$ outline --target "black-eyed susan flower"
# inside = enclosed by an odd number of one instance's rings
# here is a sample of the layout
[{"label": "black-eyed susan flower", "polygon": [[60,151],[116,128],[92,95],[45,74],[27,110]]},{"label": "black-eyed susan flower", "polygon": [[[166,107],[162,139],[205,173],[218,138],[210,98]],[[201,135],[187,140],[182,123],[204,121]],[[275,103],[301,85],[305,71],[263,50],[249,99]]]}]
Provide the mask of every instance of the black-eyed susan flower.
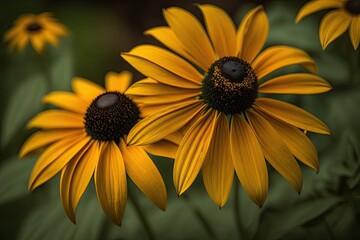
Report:
[{"label": "black-eyed susan flower", "polygon": [[337,38],[347,30],[348,30],[350,39],[355,50],[356,50],[359,44],[360,38],[360,0],[312,0],[304,5],[299,11],[295,21],[298,22],[306,16],[324,9],[334,9],[325,15],[322,20],[320,24],[319,36],[321,44],[324,49],[333,41]]},{"label": "black-eyed susan flower", "polygon": [[[140,117],[141,107],[124,94],[131,81],[131,74],[125,71],[119,74],[111,72],[106,75],[105,82],[106,89],[83,78],[75,78],[72,83],[73,93],[60,91],[51,93],[44,97],[44,101],[59,107],[60,109],[47,110],[34,117],[28,124],[28,128],[40,128],[24,144],[19,154],[21,158],[37,150],[45,148],[34,167],[29,181],[28,190],[32,191],[61,171],[60,190],[60,195],[63,207],[69,218],[75,223],[75,212],[79,201],[93,175],[99,201],[108,217],[116,224],[120,225],[125,209],[127,197],[127,182],[126,175],[128,175],[144,194],[160,209],[165,209],[167,196],[165,185],[159,172],[154,164],[142,147],[126,145],[126,135]],[[153,150],[154,153],[172,157],[177,148],[176,144],[165,140],[153,145],[148,150]]]},{"label": "black-eyed susan flower", "polygon": [[66,27],[55,19],[51,13],[43,13],[39,14],[24,14],[18,17],[15,21],[13,27],[6,32],[4,36],[4,40],[10,42],[8,47],[10,51],[17,49],[20,53],[26,47],[27,43],[31,43],[36,52],[41,53],[43,52],[46,45],[48,43],[54,46],[57,46],[59,42],[59,37],[68,35],[68,31]]},{"label": "black-eyed susan flower", "polygon": [[[268,193],[268,172],[265,159],[300,193],[302,186],[302,173],[297,160],[318,171],[319,165],[316,149],[303,130],[324,134],[330,134],[327,126],[313,115],[291,104],[258,95],[260,94],[312,94],[325,92],[331,89],[330,85],[323,79],[315,75],[316,65],[312,58],[304,51],[290,46],[272,46],[260,52],[267,37],[269,28],[267,16],[261,6],[254,8],[245,16],[237,31],[231,18],[221,9],[212,5],[198,5],[204,16],[207,32],[194,16],[181,8],[173,7],[162,11],[169,26],[150,29],[146,33],[153,36],[174,52],[152,45],[141,45],[122,55],[129,63],[142,73],[150,78],[136,83],[127,91],[130,96],[151,108],[158,108],[157,112],[140,121],[129,133],[127,141],[131,144],[141,145],[155,142],[176,131],[183,131],[184,135],[175,158],[173,173],[173,181],[179,196],[189,188],[201,169],[205,187],[212,200],[221,208],[226,202],[231,188],[235,169],[239,180],[251,199],[261,207]],[[279,76],[264,82],[264,77],[277,70],[290,65],[301,65],[311,73],[296,73]]]}]

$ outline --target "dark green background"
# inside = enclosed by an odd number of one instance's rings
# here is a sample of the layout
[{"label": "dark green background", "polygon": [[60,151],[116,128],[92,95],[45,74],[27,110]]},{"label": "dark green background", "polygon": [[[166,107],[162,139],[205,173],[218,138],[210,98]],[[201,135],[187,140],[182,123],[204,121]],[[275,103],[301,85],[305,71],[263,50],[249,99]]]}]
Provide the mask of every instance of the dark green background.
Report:
[{"label": "dark green background", "polygon": [[[59,175],[30,194],[26,190],[29,177],[36,158],[18,160],[17,153],[21,145],[29,134],[24,128],[26,123],[32,116],[46,108],[41,102],[41,97],[51,90],[69,90],[72,76],[82,76],[102,85],[105,72],[128,70],[133,72],[135,81],[143,77],[120,57],[119,53],[142,43],[157,43],[152,38],[144,36],[143,32],[151,27],[165,25],[161,12],[162,8],[177,5],[185,8],[201,18],[200,12],[192,3],[213,3],[227,10],[237,24],[246,11],[260,2],[264,4],[270,20],[270,32],[266,45],[286,44],[304,49],[316,60],[319,68],[318,74],[329,81],[334,88],[330,93],[307,96],[273,96],[302,107],[322,119],[332,131],[331,136],[308,134],[318,149],[321,167],[319,175],[302,165],[304,181],[303,190],[300,196],[269,165],[270,181],[269,194],[264,206],[260,209],[252,203],[241,189],[238,203],[241,226],[240,230],[235,220],[235,188],[240,188],[237,180],[226,206],[220,211],[206,194],[201,178],[185,193],[186,197],[176,197],[172,182],[172,159],[154,158],[166,183],[168,191],[168,205],[165,213],[159,210],[129,181],[129,189],[136,197],[155,234],[157,239],[210,239],[202,220],[206,221],[218,239],[356,239],[360,236],[359,213],[360,187],[360,113],[359,109],[360,97],[359,50],[353,51],[347,32],[322,51],[318,37],[319,22],[326,10],[307,17],[298,24],[294,23],[296,13],[305,1],[255,1],[233,0],[205,1],[175,0],[148,1],[142,0],[125,1],[8,0],[0,2],[0,37],[11,27],[12,23],[20,14],[28,12],[38,13],[50,11],[70,29],[69,37],[63,38],[58,48],[48,47],[44,56],[52,81],[50,89],[44,84],[45,75],[40,63],[42,59],[29,47],[21,54],[9,54],[3,41],[0,45],[0,130],[0,239],[146,239],[147,235],[132,202],[128,201],[122,228],[115,226],[106,217],[98,203],[92,181],[80,202],[77,213],[78,225],[73,225],[63,211],[59,197]],[[304,70],[298,67],[289,67],[275,73],[274,75]]]}]

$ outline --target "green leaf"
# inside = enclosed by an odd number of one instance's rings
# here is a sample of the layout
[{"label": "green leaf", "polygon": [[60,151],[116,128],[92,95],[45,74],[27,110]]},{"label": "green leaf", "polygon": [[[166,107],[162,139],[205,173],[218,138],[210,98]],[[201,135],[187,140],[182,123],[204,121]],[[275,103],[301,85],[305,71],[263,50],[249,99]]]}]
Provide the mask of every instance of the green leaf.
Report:
[{"label": "green leaf", "polygon": [[295,228],[303,225],[315,218],[323,214],[331,208],[342,201],[342,199],[337,197],[329,197],[327,198],[318,199],[303,201],[298,203],[286,210],[280,211],[270,211],[264,212],[264,215],[260,223],[258,234],[256,235],[256,239],[279,239],[286,234]]},{"label": "green leaf", "polygon": [[46,92],[46,86],[44,76],[40,74],[36,74],[30,76],[24,81],[16,87],[12,95],[11,93],[9,102],[5,110],[4,117],[1,128],[1,148],[3,149],[6,147],[19,131],[24,131],[25,123],[32,117],[41,109],[42,103],[42,98]]},{"label": "green leaf", "polygon": [[6,160],[1,164],[0,173],[0,204],[3,204],[7,202],[15,200],[27,194],[28,194],[27,188],[28,182],[31,172],[33,166],[36,158],[28,159],[23,159],[21,160],[15,157]]}]

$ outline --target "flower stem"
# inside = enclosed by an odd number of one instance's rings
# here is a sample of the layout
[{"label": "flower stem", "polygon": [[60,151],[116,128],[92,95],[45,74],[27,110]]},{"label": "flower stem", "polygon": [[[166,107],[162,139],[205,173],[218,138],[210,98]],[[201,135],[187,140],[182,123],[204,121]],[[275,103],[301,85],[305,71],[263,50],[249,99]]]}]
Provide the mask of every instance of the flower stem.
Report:
[{"label": "flower stem", "polygon": [[184,200],[191,209],[198,219],[202,224],[210,239],[218,239],[210,224],[207,221],[205,217],[198,208],[190,199],[186,194],[182,195],[182,199],[184,199]]},{"label": "flower stem", "polygon": [[136,212],[138,215],[140,220],[144,227],[144,228],[148,235],[148,238],[151,240],[156,240],[154,233],[147,219],[140,206],[140,205],[136,199],[136,198],[129,189],[128,193],[129,199],[132,203],[134,207]]},{"label": "flower stem", "polygon": [[46,58],[45,53],[41,54],[36,54],[39,56],[39,60],[41,67],[41,69],[45,77],[44,79],[45,81],[46,86],[48,91],[51,91],[52,89],[52,83],[50,71],[47,61],[47,56]]},{"label": "flower stem", "polygon": [[235,181],[234,186],[235,190],[234,195],[234,215],[237,231],[238,229],[239,239],[247,239],[242,223],[240,215],[240,204],[239,206],[240,198],[240,186],[239,186],[237,181]]}]

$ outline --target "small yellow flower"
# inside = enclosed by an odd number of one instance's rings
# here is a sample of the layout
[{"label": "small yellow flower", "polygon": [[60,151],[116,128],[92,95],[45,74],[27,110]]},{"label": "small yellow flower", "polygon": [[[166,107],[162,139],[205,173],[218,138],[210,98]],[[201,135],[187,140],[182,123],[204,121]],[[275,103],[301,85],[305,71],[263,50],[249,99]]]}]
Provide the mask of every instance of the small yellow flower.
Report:
[{"label": "small yellow flower", "polygon": [[30,42],[31,44],[38,53],[42,53],[45,47],[46,43],[50,43],[54,46],[58,46],[59,41],[58,37],[65,36],[69,33],[68,32],[67,28],[56,20],[51,13],[42,13],[37,15],[35,14],[23,14],[14,22],[14,26],[6,32],[4,36],[4,40],[9,42],[8,50],[12,51],[16,48],[20,53],[25,48],[27,43]]},{"label": "small yellow flower", "polygon": [[353,46],[355,50],[358,48],[360,39],[360,0],[312,0],[304,5],[300,10],[296,18],[296,23],[297,23],[306,16],[318,11],[325,9],[334,9],[325,15],[321,21],[319,35],[322,47],[324,49],[333,41],[337,38],[347,30],[349,29],[349,36]]},{"label": "small yellow flower", "polygon": [[[131,144],[141,145],[155,142],[175,132],[182,131],[184,135],[175,158],[173,174],[174,185],[179,196],[191,186],[201,169],[205,187],[211,199],[220,207],[226,203],[233,183],[234,169],[243,187],[253,201],[260,206],[264,203],[268,190],[268,173],[266,161],[271,165],[300,193],[302,186],[302,172],[297,160],[318,171],[319,165],[316,149],[303,130],[324,134],[330,134],[327,126],[313,115],[291,104],[259,95],[274,94],[314,94],[328,91],[332,88],[325,80],[315,75],[317,67],[314,61],[305,51],[289,46],[273,46],[261,51],[267,37],[269,28],[267,15],[261,6],[254,8],[245,16],[237,30],[233,22],[226,12],[214,5],[198,5],[203,14],[207,32],[196,18],[190,13],[178,7],[166,8],[163,13],[168,26],[152,28],[145,33],[153,36],[172,51],[151,45],[144,45],[136,47],[127,53],[123,53],[122,57],[143,74],[149,78],[136,83],[126,92],[135,100],[150,108],[159,110],[136,124],[129,133],[127,141]],[[280,76],[264,81],[265,77],[277,70],[292,65],[301,65],[311,73],[295,73]]]},{"label": "small yellow flower", "polygon": [[44,102],[60,107],[62,109],[53,109],[44,111],[33,118],[28,124],[28,128],[40,128],[24,144],[19,154],[20,158],[37,150],[45,148],[33,169],[30,179],[28,189],[32,191],[61,171],[60,195],[63,207],[69,218],[75,223],[75,212],[79,201],[93,175],[98,198],[105,212],[115,224],[120,225],[122,220],[127,198],[127,174],[146,196],[158,207],[163,210],[165,209],[167,195],[165,186],[161,176],[156,167],[144,149],[156,154],[172,157],[176,151],[179,140],[174,139],[161,141],[147,148],[126,145],[126,136],[132,127],[139,120],[141,107],[124,94],[131,81],[131,74],[125,71],[119,74],[111,72],[106,75],[105,82],[106,89],[82,78],[75,78],[72,83],[73,93],[60,91],[51,93],[44,97]]}]

